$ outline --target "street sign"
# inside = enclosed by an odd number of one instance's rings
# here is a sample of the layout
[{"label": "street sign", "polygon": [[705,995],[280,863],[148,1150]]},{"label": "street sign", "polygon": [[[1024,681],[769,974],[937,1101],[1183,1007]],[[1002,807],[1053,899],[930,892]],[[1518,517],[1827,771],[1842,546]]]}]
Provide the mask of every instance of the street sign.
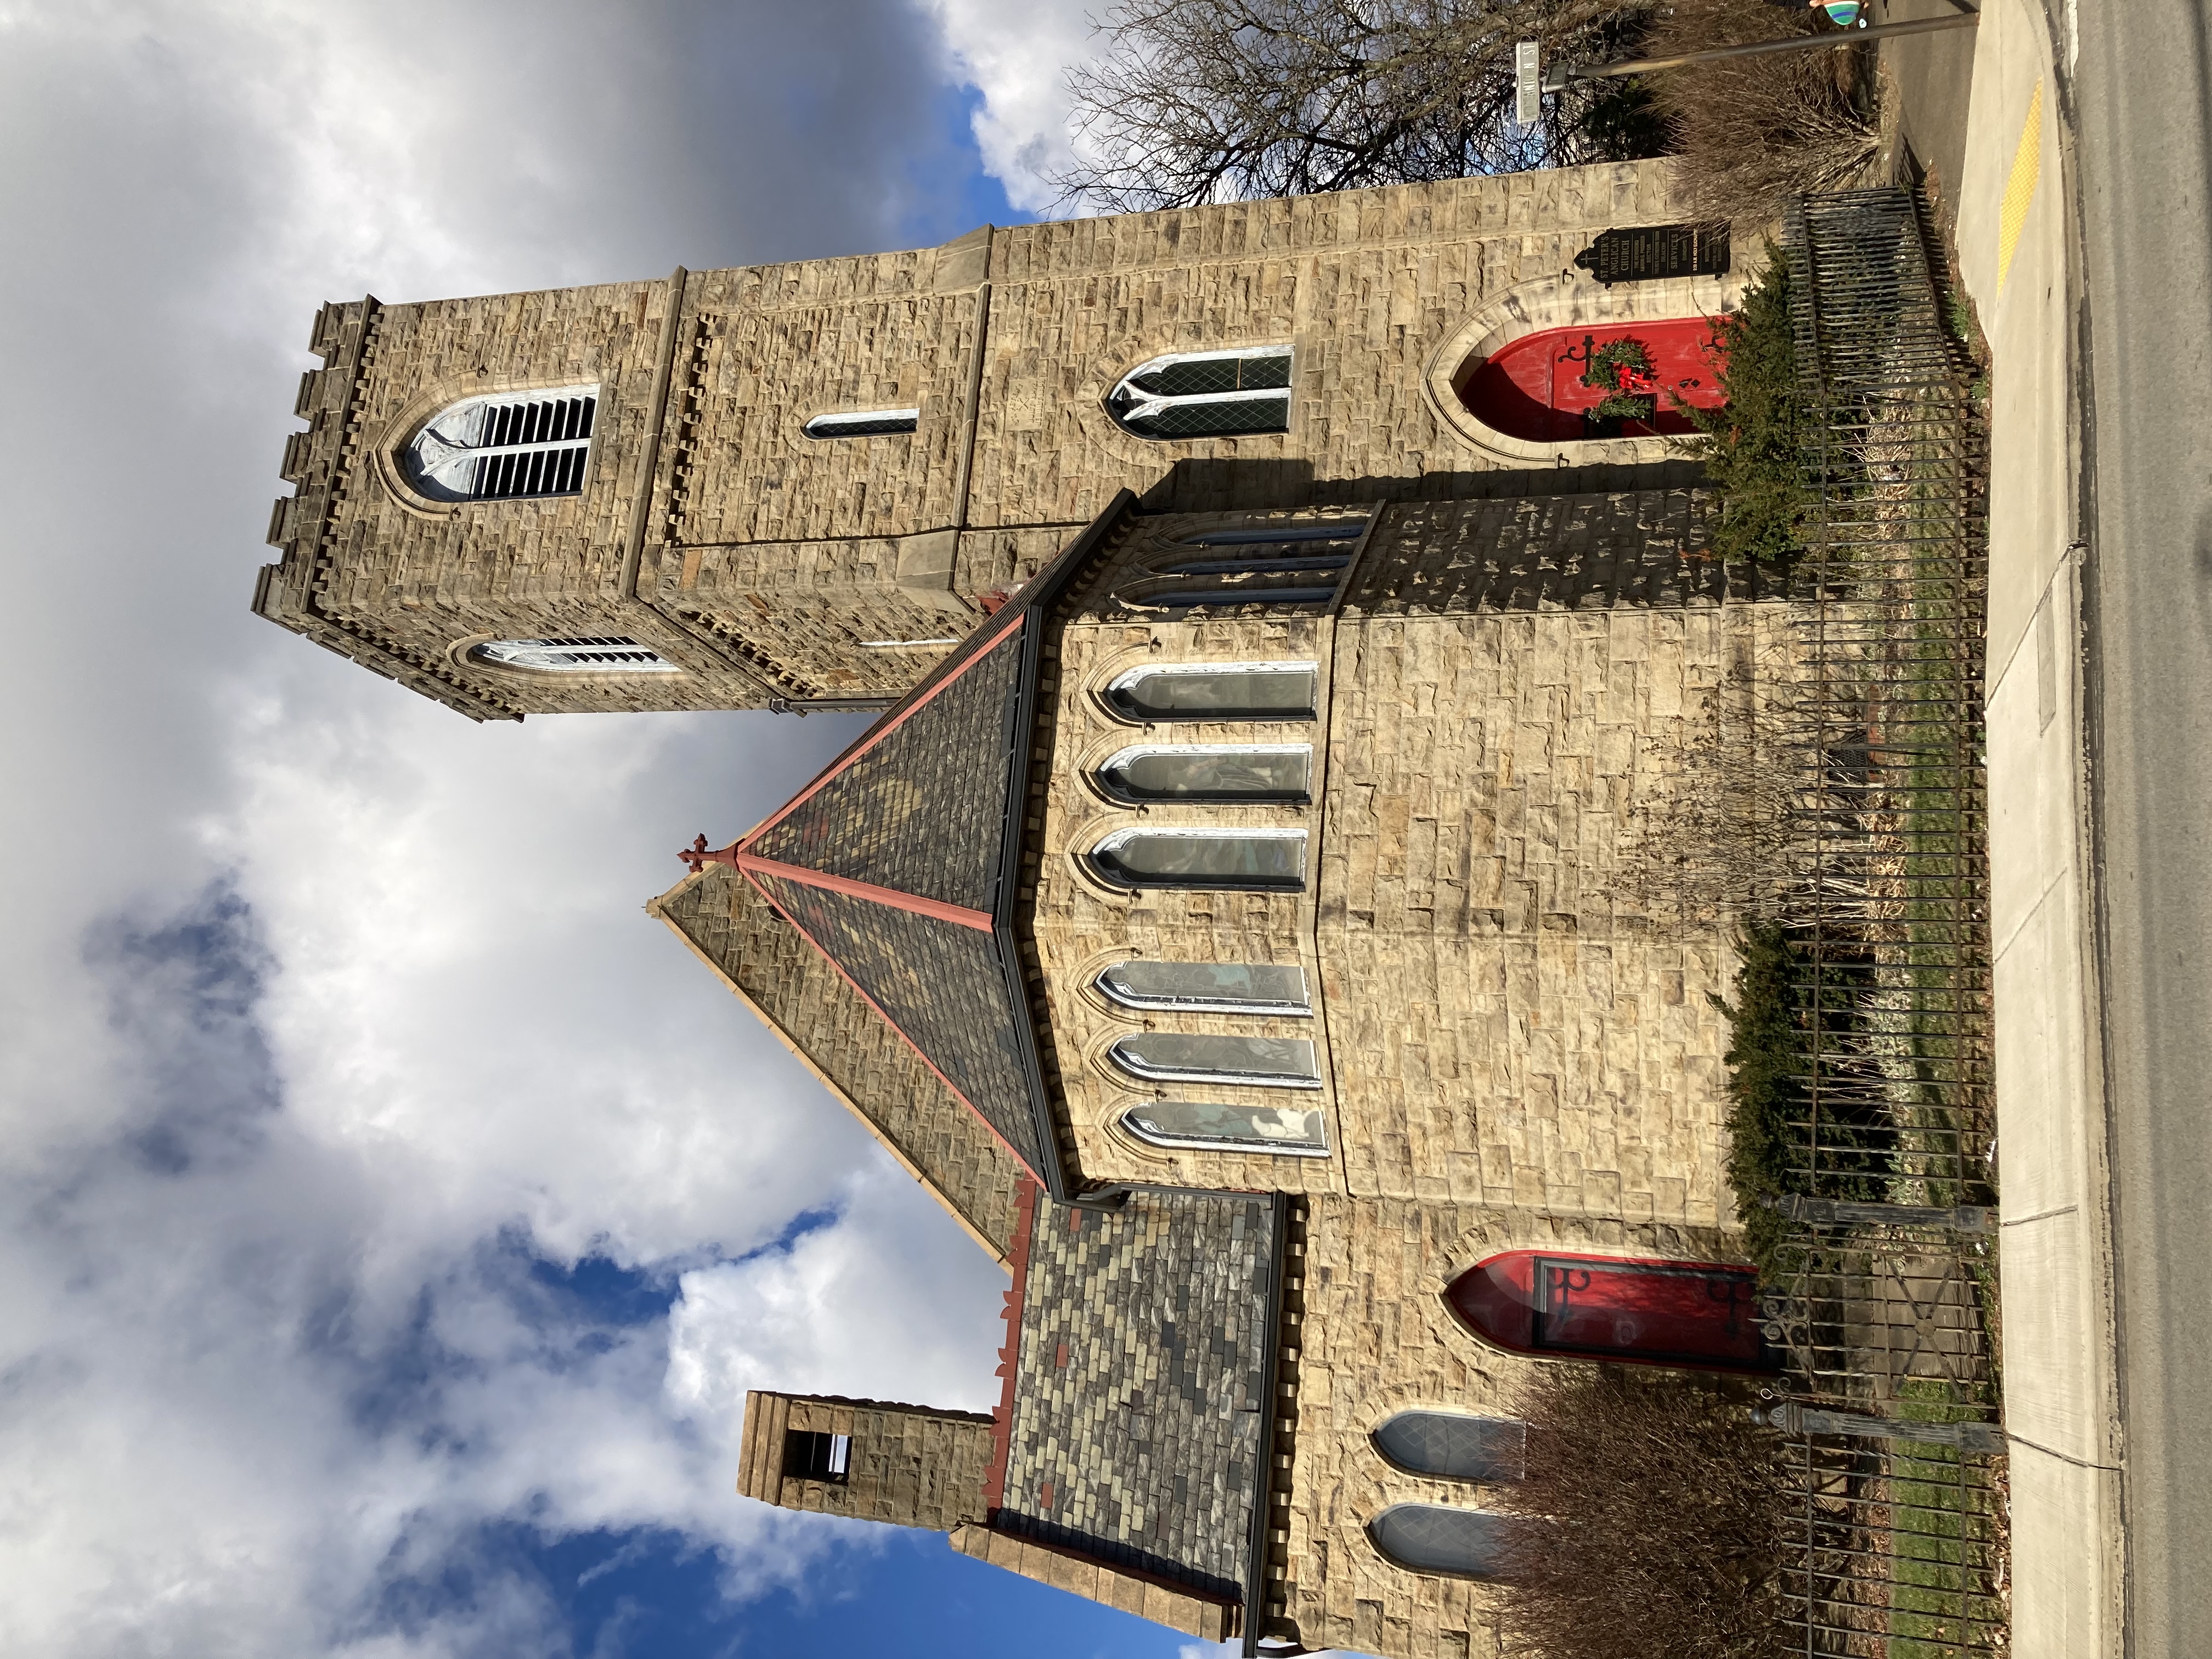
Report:
[{"label": "street sign", "polygon": [[1517,42],[1516,52],[1516,120],[1523,130],[1534,128],[1540,122],[1541,100],[1540,43],[1533,40]]}]

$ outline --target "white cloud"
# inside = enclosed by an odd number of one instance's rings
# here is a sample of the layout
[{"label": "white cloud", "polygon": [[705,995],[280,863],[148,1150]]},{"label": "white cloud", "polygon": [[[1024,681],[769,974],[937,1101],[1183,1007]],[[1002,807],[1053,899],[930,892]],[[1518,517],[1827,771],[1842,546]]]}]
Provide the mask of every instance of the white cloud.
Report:
[{"label": "white cloud", "polygon": [[1040,214],[1051,210],[1060,194],[1048,179],[1075,161],[1066,76],[1068,68],[1097,54],[1103,45],[1091,20],[1103,8],[1098,0],[923,0],[939,21],[963,78],[983,95],[972,126],[987,166],[1016,207]]}]

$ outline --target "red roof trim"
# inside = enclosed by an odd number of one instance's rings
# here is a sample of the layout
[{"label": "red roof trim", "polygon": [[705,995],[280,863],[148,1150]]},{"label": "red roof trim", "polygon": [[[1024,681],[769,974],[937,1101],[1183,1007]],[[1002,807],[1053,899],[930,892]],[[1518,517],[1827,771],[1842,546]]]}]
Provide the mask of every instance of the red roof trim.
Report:
[{"label": "red roof trim", "polygon": [[971,1113],[1022,1170],[1033,1177],[1036,1175],[1028,1158],[1012,1145],[915,1042],[845,969],[825,946],[760,884],[757,872],[763,871],[781,874],[788,868],[763,859],[748,860],[754,867],[744,872],[762,897],[787,921],[877,1015],[908,1046],[955,1098]]},{"label": "red roof trim", "polygon": [[1022,1319],[1036,1205],[1041,1188],[1030,1181],[1019,1183],[1015,1222],[1008,1261],[1012,1282],[1006,1295],[1004,1315],[1006,1341],[998,1352],[1000,1362],[995,1374],[1003,1379],[1000,1400],[994,1411],[994,1452],[982,1491],[987,1514],[1003,1507],[1006,1480],[1010,1457]]},{"label": "red roof trim", "polygon": [[776,861],[740,851],[735,855],[738,867],[852,896],[986,933],[994,931],[994,921],[987,913],[909,894],[861,881]]},{"label": "red roof trim", "polygon": [[1022,623],[1029,612],[1020,609],[1000,622],[988,623],[977,632],[983,636],[965,660],[875,728],[782,807],[745,836],[738,844],[740,851],[754,843],[921,710],[986,657]]}]

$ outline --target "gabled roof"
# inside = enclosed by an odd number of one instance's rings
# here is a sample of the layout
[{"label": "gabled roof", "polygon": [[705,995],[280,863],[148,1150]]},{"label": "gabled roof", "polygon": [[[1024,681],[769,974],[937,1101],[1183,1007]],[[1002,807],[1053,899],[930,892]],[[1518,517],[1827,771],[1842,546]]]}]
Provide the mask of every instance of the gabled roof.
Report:
[{"label": "gabled roof", "polygon": [[1050,602],[1134,503],[1126,490],[1091,526],[782,809],[716,858],[732,866],[788,920],[1015,1158],[1055,1196],[1068,1196],[1015,930],[1014,890],[1034,709],[1036,661]]},{"label": "gabled roof", "polygon": [[1026,631],[1021,616],[985,625],[991,641],[887,719],[799,797],[738,845],[738,867],[790,919],[1027,1168],[1043,1180],[1048,1134],[1036,1111],[1026,1012],[1010,1003],[1006,956],[996,932]]},{"label": "gabled roof", "polygon": [[1030,1184],[1021,1166],[839,974],[750,882],[731,868],[710,864],[648,905],[870,1130],[883,1145],[997,1261],[1006,1262],[1014,1241],[1018,1192]]}]

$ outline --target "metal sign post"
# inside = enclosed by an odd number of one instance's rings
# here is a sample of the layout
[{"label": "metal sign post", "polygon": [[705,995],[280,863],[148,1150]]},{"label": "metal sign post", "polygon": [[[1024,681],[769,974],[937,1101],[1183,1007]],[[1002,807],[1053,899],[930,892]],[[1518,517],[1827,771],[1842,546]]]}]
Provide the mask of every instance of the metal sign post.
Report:
[{"label": "metal sign post", "polygon": [[1524,130],[1532,129],[1540,122],[1541,112],[1540,51],[1538,40],[1518,41],[1516,50],[1516,121]]}]

